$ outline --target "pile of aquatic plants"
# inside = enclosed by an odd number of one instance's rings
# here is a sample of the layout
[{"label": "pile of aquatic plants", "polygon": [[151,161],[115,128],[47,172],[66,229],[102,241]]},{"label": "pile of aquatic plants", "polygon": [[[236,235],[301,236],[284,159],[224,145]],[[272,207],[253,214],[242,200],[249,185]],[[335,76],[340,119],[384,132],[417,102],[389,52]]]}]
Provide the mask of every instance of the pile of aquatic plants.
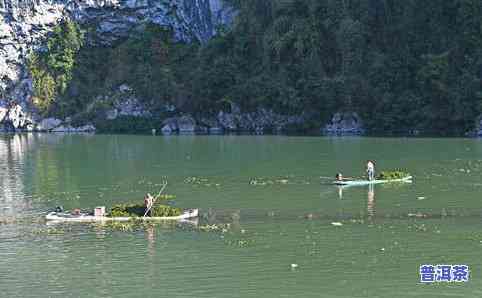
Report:
[{"label": "pile of aquatic plants", "polygon": [[402,179],[407,177],[411,175],[410,174],[401,170],[400,170],[396,169],[398,170],[387,171],[383,171],[378,175],[378,179],[383,180],[385,180]]},{"label": "pile of aquatic plants", "polygon": [[172,200],[176,198],[176,196],[175,195],[167,194],[162,194],[158,196],[157,199],[158,200]]},{"label": "pile of aquatic plants", "polygon": [[180,208],[173,207],[166,205],[157,205],[152,208],[151,216],[156,217],[173,216],[177,216],[181,215],[182,211]]},{"label": "pile of aquatic plants", "polygon": [[[109,216],[112,217],[142,217],[146,211],[146,207],[142,204],[117,204],[112,207]],[[153,206],[151,210],[147,216],[157,217],[176,216],[180,215],[183,211],[179,208],[173,207],[166,205],[162,205],[158,204]]]}]

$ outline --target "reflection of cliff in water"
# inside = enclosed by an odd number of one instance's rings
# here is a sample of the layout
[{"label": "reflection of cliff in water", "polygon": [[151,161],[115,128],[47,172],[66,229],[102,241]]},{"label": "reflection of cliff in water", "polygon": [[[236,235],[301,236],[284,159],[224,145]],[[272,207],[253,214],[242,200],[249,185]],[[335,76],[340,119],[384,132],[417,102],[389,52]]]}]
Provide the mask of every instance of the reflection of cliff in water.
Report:
[{"label": "reflection of cliff in water", "polygon": [[29,135],[18,134],[14,135],[1,135],[0,140],[0,217],[4,215],[11,215],[22,209],[25,209],[29,207],[29,203],[25,199],[24,171],[25,159],[25,155],[30,145]]}]

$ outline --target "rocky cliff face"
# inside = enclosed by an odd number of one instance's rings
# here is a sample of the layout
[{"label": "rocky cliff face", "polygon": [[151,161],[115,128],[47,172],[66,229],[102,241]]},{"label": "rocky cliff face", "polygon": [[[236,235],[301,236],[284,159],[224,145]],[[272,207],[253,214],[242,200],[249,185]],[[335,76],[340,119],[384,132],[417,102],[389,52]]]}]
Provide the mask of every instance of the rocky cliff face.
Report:
[{"label": "rocky cliff face", "polygon": [[323,127],[321,132],[326,135],[361,135],[365,132],[363,127],[363,123],[361,117],[355,112],[338,112],[333,115],[331,121]]},{"label": "rocky cliff face", "polygon": [[[95,28],[102,43],[107,44],[125,35],[132,28],[147,22],[172,27],[180,40],[190,41],[196,39],[202,42],[207,40],[214,35],[219,26],[229,24],[234,13],[232,9],[224,4],[223,0],[0,0],[0,108],[6,110],[14,107],[23,117],[22,121],[16,121],[14,126],[20,123],[24,126],[36,121],[35,114],[30,105],[31,82],[25,67],[25,60],[30,50],[41,47],[43,39],[62,18],[70,18]],[[10,118],[3,117],[0,121],[5,121]],[[14,106],[6,103],[14,101]]]}]

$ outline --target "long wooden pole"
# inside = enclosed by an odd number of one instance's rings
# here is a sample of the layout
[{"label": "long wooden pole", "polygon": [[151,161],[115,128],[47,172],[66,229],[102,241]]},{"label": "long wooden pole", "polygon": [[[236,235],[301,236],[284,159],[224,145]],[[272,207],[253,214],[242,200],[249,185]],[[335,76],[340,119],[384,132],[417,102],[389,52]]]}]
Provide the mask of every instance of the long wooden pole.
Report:
[{"label": "long wooden pole", "polygon": [[149,206],[145,212],[144,216],[142,217],[146,217],[147,214],[151,209],[154,205],[155,201],[159,198],[161,194],[167,185],[167,183],[165,183],[161,189],[159,193],[154,199],[151,205]]}]

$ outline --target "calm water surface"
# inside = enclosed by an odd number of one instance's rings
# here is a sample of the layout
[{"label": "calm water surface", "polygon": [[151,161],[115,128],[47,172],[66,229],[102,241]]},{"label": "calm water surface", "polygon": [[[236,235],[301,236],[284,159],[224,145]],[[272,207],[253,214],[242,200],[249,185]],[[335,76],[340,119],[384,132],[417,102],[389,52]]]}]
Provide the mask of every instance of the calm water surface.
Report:
[{"label": "calm water surface", "polygon": [[[172,137],[32,134],[28,135],[0,135],[0,297],[443,297],[482,297],[482,141],[469,139],[339,138],[264,136],[176,136]],[[156,192],[163,181],[168,181],[167,193],[176,195],[174,206],[200,208],[202,215],[198,224],[165,224],[124,230],[107,226],[85,224],[47,225],[41,218],[55,206],[90,208],[100,205],[110,206],[116,202],[141,201],[145,192]],[[377,160],[377,169],[405,168],[414,175],[414,183],[340,189],[328,183],[337,171],[349,176],[362,176],[365,159]],[[425,264],[468,264],[472,270],[470,282],[461,284],[419,284],[418,265]],[[230,223],[226,231],[205,231],[205,225],[221,225]],[[331,222],[342,222],[343,226],[333,226]]]}]

